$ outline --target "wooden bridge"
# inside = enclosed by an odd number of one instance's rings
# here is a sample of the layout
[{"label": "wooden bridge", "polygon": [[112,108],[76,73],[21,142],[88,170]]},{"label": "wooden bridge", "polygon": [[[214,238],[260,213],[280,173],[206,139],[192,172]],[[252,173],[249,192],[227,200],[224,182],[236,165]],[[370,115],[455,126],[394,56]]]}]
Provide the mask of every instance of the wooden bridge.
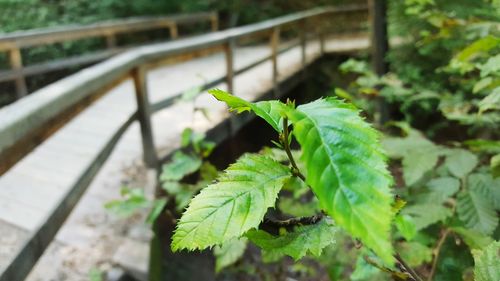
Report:
[{"label": "wooden bridge", "polygon": [[[280,97],[305,78],[304,72],[307,67],[327,53],[345,53],[368,49],[369,41],[365,33],[341,35],[335,34],[338,29],[338,18],[344,16],[354,18],[357,23],[366,23],[368,7],[361,6],[319,8],[249,25],[173,41],[134,48],[87,68],[37,91],[0,110],[0,244],[3,249],[0,253],[0,281],[24,280],[57,233],[70,213],[113,152],[112,162],[118,163],[129,162],[142,154],[145,165],[156,170],[161,160],[178,147],[181,132],[186,126],[200,132],[207,132],[217,142],[236,132],[246,121],[241,118],[230,118],[225,107],[203,92],[214,87],[224,88],[248,100],[256,100],[268,97]],[[19,63],[15,63],[14,76],[22,93],[23,75],[28,75],[29,70],[21,70]],[[203,93],[193,101],[184,100],[185,92],[199,91]],[[167,25],[162,21],[150,20],[140,28]],[[209,119],[193,108],[207,108]],[[9,48],[6,39],[0,39],[0,48]],[[117,32],[128,30],[119,24],[112,27]],[[107,28],[91,34],[113,34]],[[18,51],[10,49],[15,62]],[[75,35],[63,33],[61,40]],[[215,28],[213,14],[207,14]],[[7,242],[5,237],[16,237]],[[95,32],[90,28],[84,32]],[[170,19],[167,26],[173,26]]]}]

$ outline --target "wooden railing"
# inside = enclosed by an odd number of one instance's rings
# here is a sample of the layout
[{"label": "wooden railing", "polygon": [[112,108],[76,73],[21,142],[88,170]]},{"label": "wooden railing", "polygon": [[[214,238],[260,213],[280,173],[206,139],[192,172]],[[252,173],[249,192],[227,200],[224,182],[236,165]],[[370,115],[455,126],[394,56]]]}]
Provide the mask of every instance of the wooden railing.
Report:
[{"label": "wooden railing", "polygon": [[[319,39],[323,50],[326,35],[333,30],[324,28],[320,23],[339,13],[366,12],[367,6],[347,6],[318,8],[281,17],[249,25],[171,42],[146,46],[127,51],[112,58],[83,70],[44,88],[0,110],[0,174],[5,172],[34,148],[90,104],[104,95],[109,89],[127,79],[131,78],[135,86],[137,111],[129,117],[109,140],[92,163],[81,174],[68,194],[59,202],[58,206],[42,225],[34,231],[28,241],[16,255],[15,259],[0,276],[0,281],[15,281],[23,279],[51,241],[69,213],[110,154],[118,141],[129,126],[137,119],[140,124],[144,162],[149,167],[158,169],[159,161],[154,142],[151,121],[152,114],[173,104],[181,94],[161,100],[153,104],[149,103],[146,76],[148,71],[170,62],[174,59],[185,60],[223,50],[226,60],[226,75],[205,84],[203,90],[213,87],[222,82],[226,82],[229,92],[234,88],[234,77],[266,61],[271,61],[273,66],[272,77],[274,91],[279,93],[278,74],[278,54],[296,46],[301,46],[302,66],[306,66],[306,49],[308,38]],[[271,48],[271,55],[240,69],[234,69],[233,54],[237,41],[257,35],[266,36]],[[296,43],[285,48],[279,48],[281,30],[297,30],[298,39]]]},{"label": "wooden railing", "polygon": [[[157,17],[145,17],[97,23],[89,25],[77,26],[70,26],[23,31],[15,32],[3,35],[0,34],[0,52],[7,52],[9,62],[11,67],[11,71],[0,71],[0,82],[14,81],[16,88],[16,98],[19,99],[27,94],[26,77],[45,73],[67,68],[73,66],[89,64],[104,60],[123,51],[127,47],[117,46],[117,35],[163,28],[168,29],[169,33],[170,39],[174,39],[178,37],[178,26],[203,22],[210,22],[212,31],[218,30],[218,18],[216,13],[212,12],[204,12],[191,14]],[[81,39],[101,37],[105,38],[107,50],[92,53],[29,66],[23,66],[21,49]]]}]

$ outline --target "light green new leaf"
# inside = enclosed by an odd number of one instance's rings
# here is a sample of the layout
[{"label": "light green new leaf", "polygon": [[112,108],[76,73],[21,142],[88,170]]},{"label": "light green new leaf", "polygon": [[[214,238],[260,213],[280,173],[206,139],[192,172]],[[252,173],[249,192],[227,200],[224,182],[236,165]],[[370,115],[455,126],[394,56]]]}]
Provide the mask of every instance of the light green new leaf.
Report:
[{"label": "light green new leaf", "polygon": [[487,281],[500,280],[500,242],[496,241],[487,246],[483,251],[475,250],[472,251],[474,258],[475,265],[474,270],[475,281]]},{"label": "light green new leaf", "polygon": [[457,197],[457,212],[460,220],[465,223],[466,228],[474,229],[484,234],[489,235],[493,232],[498,224],[498,218],[491,202],[478,190],[470,190],[460,192]]},{"label": "light green new leaf", "polygon": [[178,223],[173,239],[172,246],[173,251],[184,249],[192,250],[201,249],[220,244],[232,238],[239,237],[249,230],[258,226],[262,220],[268,208],[274,206],[278,193],[284,184],[291,176],[290,169],[271,159],[260,155],[247,154],[242,157],[218,177],[219,182],[212,184],[205,188],[193,199]]},{"label": "light green new leaf", "polygon": [[486,62],[487,63],[482,64],[479,68],[481,71],[481,77],[484,77],[494,73],[500,73],[500,54],[495,55],[497,56],[493,56],[489,58]]},{"label": "light green new leaf", "polygon": [[198,157],[184,153],[178,150],[174,155],[171,161],[163,166],[162,171],[160,178],[161,181],[176,181],[180,180],[187,175],[193,173],[199,169],[202,164],[202,160]]},{"label": "light green new leaf", "polygon": [[477,40],[464,49],[453,58],[457,60],[464,62],[472,60],[476,56],[481,53],[487,52],[496,47],[500,44],[500,38],[493,36],[489,35]]},{"label": "light green new leaf", "polygon": [[396,216],[395,220],[395,224],[399,232],[407,241],[411,241],[415,236],[417,232],[415,224],[413,221],[412,217],[408,215],[401,215],[401,214]]},{"label": "light green new leaf", "polygon": [[270,251],[278,255],[286,255],[290,256],[296,260],[300,259],[309,253],[315,256],[320,256],[322,252],[323,248],[335,242],[335,235],[336,229],[333,224],[326,219],[323,219],[319,222],[312,225],[298,226],[291,232],[278,236],[274,236],[262,230],[255,230],[249,231],[246,235],[247,238],[265,251]]},{"label": "light green new leaf", "polygon": [[474,169],[478,163],[478,157],[474,154],[466,150],[462,149],[450,149],[446,158],[445,164],[451,174],[459,178],[463,177]]},{"label": "light green new leaf", "polygon": [[282,123],[279,121],[282,120],[282,112],[286,109],[287,105],[281,102],[276,100],[266,101],[262,101],[254,103],[249,102],[228,93],[219,89],[213,89],[208,91],[211,94],[218,100],[226,103],[231,109],[239,113],[246,111],[252,111],[258,116],[265,120],[268,123],[278,132],[282,132]]},{"label": "light green new leaf", "polygon": [[479,102],[479,113],[482,113],[488,110],[500,110],[500,87],[497,87],[487,96]]},{"label": "light green new leaf", "polygon": [[243,255],[246,249],[247,245],[247,239],[243,237],[241,238],[234,238],[228,241],[223,243],[222,246],[216,246],[214,249],[215,262],[216,262],[215,268],[216,272],[220,272],[223,269],[233,264],[240,259]]},{"label": "light green new leaf", "polygon": [[392,246],[389,238],[390,224],[394,215],[391,209],[393,198],[389,186],[392,182],[385,162],[386,158],[380,146],[378,132],[362,119],[354,107],[334,98],[327,98],[318,100],[287,111],[287,116],[292,122],[294,127],[293,132],[303,151],[301,159],[306,168],[306,181],[312,188],[320,203],[321,208],[334,218],[336,224],[343,227],[351,234],[361,240],[387,263],[393,263]]}]

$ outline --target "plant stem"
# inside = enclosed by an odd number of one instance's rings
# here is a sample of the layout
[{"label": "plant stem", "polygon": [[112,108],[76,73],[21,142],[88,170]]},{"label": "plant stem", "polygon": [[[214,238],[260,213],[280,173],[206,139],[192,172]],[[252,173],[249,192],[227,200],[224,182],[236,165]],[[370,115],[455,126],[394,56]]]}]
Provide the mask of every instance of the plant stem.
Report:
[{"label": "plant stem", "polygon": [[394,256],[399,263],[403,266],[405,270],[411,277],[417,281],[422,281],[422,280],[418,274],[403,260],[399,253],[396,253]]},{"label": "plant stem", "polygon": [[432,280],[436,270],[437,264],[439,257],[440,251],[446,239],[450,232],[449,228],[448,230],[447,228],[443,233],[437,244],[435,249],[434,250],[434,258],[429,276],[427,280],[430,281]]},{"label": "plant stem", "polygon": [[293,175],[298,177],[305,182],[306,178],[305,177],[300,171],[293,157],[290,147],[289,143],[289,139],[290,133],[288,127],[288,120],[287,118],[283,118],[283,133],[280,138],[280,141],[289,159],[291,166],[292,164],[292,169]]},{"label": "plant stem", "polygon": [[276,227],[287,227],[299,225],[310,225],[318,223],[321,219],[323,219],[324,215],[325,214],[321,213],[320,214],[312,216],[306,217],[293,218],[285,220],[276,220],[268,219],[266,218],[263,223],[266,225]]}]

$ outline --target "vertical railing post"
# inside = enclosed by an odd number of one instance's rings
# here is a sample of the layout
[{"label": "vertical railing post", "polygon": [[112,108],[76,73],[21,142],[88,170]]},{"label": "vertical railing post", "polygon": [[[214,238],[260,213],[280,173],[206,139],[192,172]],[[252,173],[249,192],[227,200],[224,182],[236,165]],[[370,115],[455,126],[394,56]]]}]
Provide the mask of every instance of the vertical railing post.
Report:
[{"label": "vertical railing post", "polygon": [[210,16],[211,30],[215,32],[216,31],[217,31],[219,27],[218,28],[219,23],[218,20],[218,16],[216,12],[215,12]]},{"label": "vertical railing post", "polygon": [[325,42],[326,38],[324,23],[323,19],[327,19],[327,17],[323,16],[319,16],[318,24],[319,34],[320,53],[322,57],[325,53]]},{"label": "vertical railing post", "polygon": [[12,70],[15,71],[16,75],[15,81],[16,87],[16,95],[17,99],[19,99],[25,96],[28,92],[25,78],[22,72],[23,65],[22,64],[22,58],[20,50],[17,46],[16,48],[9,50],[9,59],[11,67]]},{"label": "vertical railing post", "polygon": [[305,71],[306,63],[306,37],[307,35],[306,30],[307,26],[306,21],[304,18],[302,21],[301,19],[299,26],[301,51],[301,59],[302,71]]},{"label": "vertical railing post", "polygon": [[109,34],[106,34],[106,44],[108,49],[112,49],[116,47],[116,39],[115,34],[111,33],[107,33]]},{"label": "vertical railing post", "polygon": [[234,91],[234,58],[235,40],[233,39],[229,39],[224,45],[224,49],[226,65],[226,80],[227,88],[228,92],[233,93]]},{"label": "vertical railing post", "polygon": [[178,30],[177,25],[175,21],[173,21],[169,23],[169,30],[171,39],[176,39],[178,36]]},{"label": "vertical railing post", "polygon": [[275,98],[279,97],[280,92],[279,85],[278,56],[280,40],[280,28],[275,26],[272,30],[270,40],[271,53],[272,69],[272,76],[273,94]]},{"label": "vertical railing post", "polygon": [[[386,8],[387,8],[385,0],[369,0],[370,19],[372,28],[371,37],[372,60],[374,72],[379,76],[386,74],[388,70],[388,65],[385,59],[389,47],[387,31]],[[379,114],[379,124],[383,124],[388,121],[389,115],[387,105],[383,97],[378,97],[377,105]]]},{"label": "vertical railing post", "polygon": [[151,121],[151,112],[148,94],[146,72],[144,67],[136,67],[132,73],[134,82],[137,105],[137,118],[140,124],[142,144],[143,148],[143,158],[147,167],[152,168],[157,168],[158,164],[158,159],[154,143]]}]

